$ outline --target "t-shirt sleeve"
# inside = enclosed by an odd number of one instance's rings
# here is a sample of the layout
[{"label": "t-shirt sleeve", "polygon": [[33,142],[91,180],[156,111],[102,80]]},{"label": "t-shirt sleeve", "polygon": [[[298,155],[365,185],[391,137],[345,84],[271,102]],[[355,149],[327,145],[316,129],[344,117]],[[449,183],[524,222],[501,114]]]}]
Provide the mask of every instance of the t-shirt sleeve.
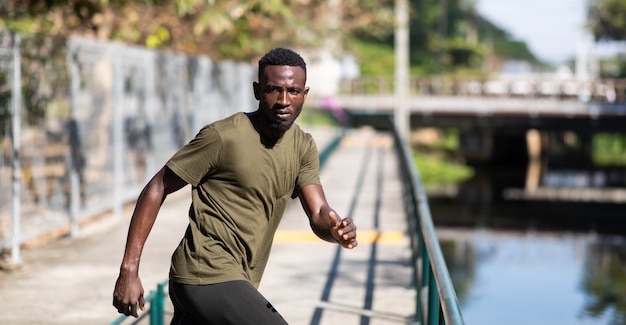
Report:
[{"label": "t-shirt sleeve", "polygon": [[222,151],[221,139],[218,132],[212,126],[205,126],[193,139],[177,152],[167,161],[166,166],[185,181],[193,186],[199,185],[208,173],[217,166]]},{"label": "t-shirt sleeve", "polygon": [[319,161],[319,157],[317,147],[313,139],[310,135],[305,133],[305,140],[302,147],[301,154],[301,167],[299,171],[294,190],[291,196],[293,198],[298,197],[302,188],[308,185],[315,184],[321,184],[319,177],[319,170],[320,166]]}]

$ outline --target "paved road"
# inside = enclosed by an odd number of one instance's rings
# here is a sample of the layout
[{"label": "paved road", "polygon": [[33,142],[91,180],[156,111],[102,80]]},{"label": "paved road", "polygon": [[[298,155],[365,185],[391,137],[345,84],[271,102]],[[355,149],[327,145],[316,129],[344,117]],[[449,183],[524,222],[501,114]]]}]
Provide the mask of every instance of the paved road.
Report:
[{"label": "paved road", "polygon": [[[353,250],[345,250],[315,238],[308,227],[307,219],[297,201],[292,201],[280,226],[260,290],[290,324],[404,324],[414,309],[414,291],[410,286],[409,252],[407,239],[403,235],[405,225],[400,196],[401,190],[390,136],[365,129],[348,131],[340,146],[329,158],[321,174],[327,197],[332,206],[343,216],[352,216],[359,227],[359,246]],[[78,239],[63,238],[47,245],[22,252],[23,264],[19,270],[0,272],[0,324],[14,325],[25,324],[108,324],[119,316],[111,305],[111,295],[122,254],[128,223],[133,207],[128,205],[121,218],[105,217],[84,227]],[[140,271],[146,292],[152,290],[167,277],[169,258],[185,230],[189,189],[183,189],[166,200],[146,245]],[[310,130],[321,149],[334,137],[334,130]],[[171,315],[171,307],[166,300],[167,320]]]}]

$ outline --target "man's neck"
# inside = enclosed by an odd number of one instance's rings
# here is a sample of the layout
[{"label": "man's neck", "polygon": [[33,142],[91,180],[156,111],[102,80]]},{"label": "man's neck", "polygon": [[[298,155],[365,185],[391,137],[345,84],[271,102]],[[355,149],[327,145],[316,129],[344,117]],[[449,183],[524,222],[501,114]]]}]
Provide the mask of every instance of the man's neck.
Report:
[{"label": "man's neck", "polygon": [[270,141],[276,142],[283,137],[286,131],[281,131],[274,128],[269,123],[260,112],[256,111],[247,114],[252,124],[255,129],[261,136],[263,138]]}]

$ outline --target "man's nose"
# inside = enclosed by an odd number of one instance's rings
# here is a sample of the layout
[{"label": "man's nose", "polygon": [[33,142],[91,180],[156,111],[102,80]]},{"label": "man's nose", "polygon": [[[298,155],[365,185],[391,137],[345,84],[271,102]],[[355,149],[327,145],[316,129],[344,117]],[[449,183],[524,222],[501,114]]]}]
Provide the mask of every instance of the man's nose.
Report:
[{"label": "man's nose", "polygon": [[289,95],[288,91],[284,90],[282,91],[280,91],[277,101],[278,104],[284,106],[288,106],[290,102]]}]

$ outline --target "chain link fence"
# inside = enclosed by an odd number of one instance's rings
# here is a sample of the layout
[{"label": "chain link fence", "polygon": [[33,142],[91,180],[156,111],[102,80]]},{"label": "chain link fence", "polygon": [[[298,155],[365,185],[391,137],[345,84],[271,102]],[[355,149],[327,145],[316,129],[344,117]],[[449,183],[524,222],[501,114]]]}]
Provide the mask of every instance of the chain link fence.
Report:
[{"label": "chain link fence", "polygon": [[20,110],[22,101],[21,82],[21,73],[20,40],[19,36],[0,30],[0,138],[0,149],[2,156],[0,167],[0,238],[11,238],[10,245],[13,261],[19,261],[20,226],[19,217],[21,213],[21,197],[22,177],[22,169],[18,159],[21,145],[21,117]]},{"label": "chain link fence", "polygon": [[0,30],[0,251],[11,254],[11,263],[20,263],[19,247],[45,237],[66,234],[77,235],[82,222],[102,212],[112,211],[114,216],[120,215],[123,204],[136,199],[142,187],[173,153],[193,137],[202,126],[238,111],[252,111],[257,107],[251,88],[257,70],[250,64],[230,62],[215,62],[205,57],[192,57],[131,46],[72,37],[67,43],[57,44],[48,39],[31,36],[18,36]]}]

